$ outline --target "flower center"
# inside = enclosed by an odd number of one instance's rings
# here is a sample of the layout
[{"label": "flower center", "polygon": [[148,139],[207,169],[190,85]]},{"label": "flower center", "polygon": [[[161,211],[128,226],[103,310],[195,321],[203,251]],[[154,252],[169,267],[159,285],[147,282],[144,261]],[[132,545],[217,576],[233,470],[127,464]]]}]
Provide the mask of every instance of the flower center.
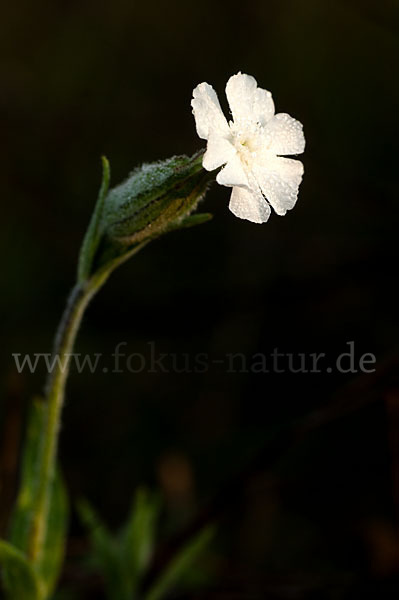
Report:
[{"label": "flower center", "polygon": [[256,154],[257,147],[256,146],[256,139],[252,136],[245,135],[241,136],[235,136],[234,142],[234,146],[239,156],[241,161],[245,164],[249,166],[253,160],[253,159]]},{"label": "flower center", "polygon": [[249,127],[239,127],[235,122],[230,122],[230,127],[232,131],[234,142],[234,146],[242,161],[249,163],[255,156],[259,148],[259,143],[257,133],[257,127],[251,123]]}]

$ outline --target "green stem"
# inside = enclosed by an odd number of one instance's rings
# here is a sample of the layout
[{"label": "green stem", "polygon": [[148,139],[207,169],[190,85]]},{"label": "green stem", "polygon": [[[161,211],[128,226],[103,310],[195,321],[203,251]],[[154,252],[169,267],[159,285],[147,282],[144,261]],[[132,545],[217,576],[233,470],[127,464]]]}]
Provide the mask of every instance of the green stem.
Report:
[{"label": "green stem", "polygon": [[53,353],[54,367],[49,375],[46,388],[46,419],[38,468],[38,481],[36,507],[31,527],[28,554],[34,565],[40,563],[47,532],[48,516],[52,482],[54,478],[62,409],[64,401],[65,387],[69,371],[69,360],[84,313],[91,299],[103,285],[114,269],[140,250],[147,243],[144,242],[122,256],[107,264],[88,280],[77,284],[72,290],[67,305],[56,334]]},{"label": "green stem", "polygon": [[46,535],[46,528],[49,505],[49,496],[54,475],[61,414],[64,398],[65,385],[69,370],[69,355],[72,351],[78,330],[85,310],[90,300],[98,289],[94,288],[87,283],[76,285],[72,290],[64,313],[59,326],[55,340],[53,355],[53,360],[57,361],[49,375],[46,388],[46,418],[38,475],[37,503],[30,536],[29,555],[33,563],[38,563],[41,559],[43,546]]}]

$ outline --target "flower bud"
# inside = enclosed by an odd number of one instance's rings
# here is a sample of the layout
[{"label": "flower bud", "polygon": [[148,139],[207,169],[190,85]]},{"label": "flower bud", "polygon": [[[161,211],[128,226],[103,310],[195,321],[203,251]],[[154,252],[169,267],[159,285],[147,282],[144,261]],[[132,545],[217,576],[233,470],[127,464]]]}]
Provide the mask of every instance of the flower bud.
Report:
[{"label": "flower bud", "polygon": [[84,280],[94,271],[111,261],[124,255],[137,245],[173,230],[203,222],[209,219],[211,215],[197,215],[190,217],[214,176],[202,169],[203,152],[199,152],[191,157],[181,156],[174,157],[161,161],[144,165],[134,171],[123,183],[108,191],[109,177],[109,165],[105,158],[103,162],[104,170],[103,181],[98,200],[81,252],[79,268],[79,279]]},{"label": "flower bud", "polygon": [[183,156],[175,157],[162,161],[144,165],[133,172],[126,181],[111,190],[105,198],[101,222],[100,226],[106,236],[112,240],[129,245],[156,236],[171,229],[175,229],[197,206],[199,201],[204,194],[210,179],[202,168],[202,153],[198,153],[190,158]]}]

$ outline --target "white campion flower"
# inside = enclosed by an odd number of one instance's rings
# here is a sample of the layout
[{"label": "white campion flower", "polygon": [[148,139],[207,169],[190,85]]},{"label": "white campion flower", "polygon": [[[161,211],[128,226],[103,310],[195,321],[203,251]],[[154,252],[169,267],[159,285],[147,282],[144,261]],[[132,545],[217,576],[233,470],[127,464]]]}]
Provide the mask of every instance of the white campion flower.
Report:
[{"label": "white campion flower", "polygon": [[283,215],[295,205],[298,194],[298,190],[303,174],[303,165],[300,161],[287,158],[281,155],[295,155],[304,152],[305,142],[301,123],[285,113],[275,114],[274,103],[270,92],[257,87],[255,77],[240,73],[230,77],[226,87],[226,93],[233,119],[228,123],[221,109],[216,92],[208,83],[201,83],[193,90],[193,99],[191,103],[199,137],[208,141],[203,160],[203,167],[210,172],[224,165],[215,179],[219,184],[233,188],[229,206],[230,210],[238,217],[257,223],[266,222],[271,214],[270,205],[278,215]]}]

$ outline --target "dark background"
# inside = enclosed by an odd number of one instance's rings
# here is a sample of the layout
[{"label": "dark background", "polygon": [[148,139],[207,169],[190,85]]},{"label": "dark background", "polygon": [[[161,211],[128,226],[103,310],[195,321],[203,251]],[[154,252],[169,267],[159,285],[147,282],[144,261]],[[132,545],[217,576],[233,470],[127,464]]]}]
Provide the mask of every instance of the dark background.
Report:
[{"label": "dark background", "polygon": [[[196,229],[178,232],[154,243],[115,274],[87,312],[76,351],[103,354],[106,365],[119,342],[127,342],[124,352],[149,355],[149,341],[159,352],[192,357],[203,351],[215,360],[237,351],[250,358],[255,352],[326,353],[331,365],[353,340],[357,357],[366,352],[377,355],[376,373],[232,373],[219,363],[203,373],[121,373],[71,374],[59,455],[73,500],[86,495],[112,528],[122,525],[135,488],[141,483],[163,491],[165,506],[160,536],[179,530],[280,427],[336,401],[360,403],[357,411],[317,429],[280,458],[262,462],[236,489],[224,494],[223,518],[216,539],[202,565],[204,588],[178,597],[225,598],[331,598],[398,597],[399,550],[397,520],[399,405],[395,367],[398,345],[396,278],[397,274],[398,6],[396,0],[298,0],[251,2],[114,2],[13,2],[3,6],[0,28],[1,195],[2,321],[2,396],[1,507],[3,532],[15,482],[15,459],[21,425],[29,399],[43,388],[44,368],[18,375],[11,353],[50,352],[53,333],[74,278],[79,246],[93,208],[100,180],[100,155],[107,155],[115,185],[138,163],[194,151],[203,146],[196,134],[190,104],[192,89],[203,80],[213,84],[225,107],[224,86],[229,76],[240,70],[255,76],[259,85],[272,91],[278,112],[288,112],[303,122],[307,142],[304,179],[296,208],[284,218],[274,215],[262,226],[236,219],[227,209],[230,190],[213,185],[202,207],[215,214],[213,221]],[[62,587],[75,599],[101,597],[96,583],[86,577],[80,562],[86,550],[85,533],[74,514]]]}]

